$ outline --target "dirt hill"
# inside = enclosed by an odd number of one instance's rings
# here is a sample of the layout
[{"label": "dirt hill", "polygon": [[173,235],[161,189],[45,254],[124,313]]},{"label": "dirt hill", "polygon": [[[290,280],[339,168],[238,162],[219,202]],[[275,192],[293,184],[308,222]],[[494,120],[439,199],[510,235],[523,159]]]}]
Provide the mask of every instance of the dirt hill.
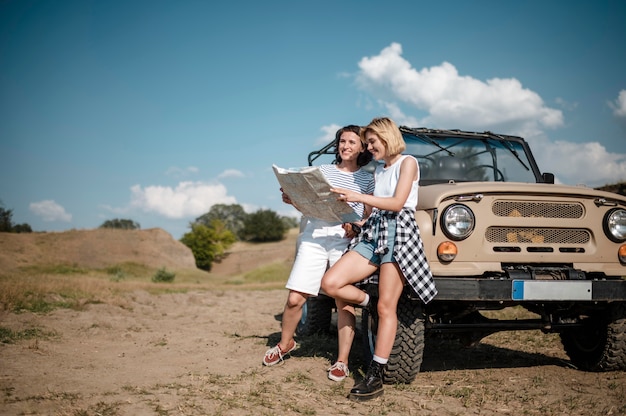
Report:
[{"label": "dirt hill", "polygon": [[103,268],[126,262],[132,262],[153,267],[165,267],[175,269],[186,269],[195,268],[195,261],[191,250],[162,229],[155,228],[143,230],[96,229],[90,230],[74,230],[63,232],[33,233],[0,233],[0,267],[5,270],[20,267],[47,264],[66,264],[89,268]]},{"label": "dirt hill", "polygon": [[[87,268],[104,268],[127,262],[141,264],[155,268],[165,267],[169,269],[196,269],[195,260],[190,249],[161,228],[141,230],[96,229],[41,233],[0,233],[0,269],[5,271],[28,266],[65,264]],[[262,265],[278,261],[291,261],[294,256],[297,228],[288,233],[287,238],[279,242],[258,244],[238,242],[231,247],[222,261],[213,265],[212,274],[227,276],[246,272]]]},{"label": "dirt hill", "polygon": [[224,259],[219,262],[213,263],[211,271],[212,275],[227,276],[241,274],[249,271],[261,266],[277,262],[281,262],[292,263],[295,257],[295,250],[298,231],[296,227],[287,232],[286,238],[278,242],[262,243],[237,242],[228,250]]}]

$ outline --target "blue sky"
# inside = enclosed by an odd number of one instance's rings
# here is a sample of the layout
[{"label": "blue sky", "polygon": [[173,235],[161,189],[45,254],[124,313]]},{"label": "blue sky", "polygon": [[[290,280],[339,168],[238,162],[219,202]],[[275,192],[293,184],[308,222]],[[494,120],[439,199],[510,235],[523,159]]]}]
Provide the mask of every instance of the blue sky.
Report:
[{"label": "blue sky", "polygon": [[622,1],[347,1],[210,1],[68,0],[60,1],[0,0],[0,199],[16,223],[29,223],[36,232],[96,228],[107,219],[124,218],[139,222],[143,228],[161,227],[179,239],[193,219],[209,211],[212,204],[240,204],[249,212],[269,208],[283,215],[296,215],[282,200],[270,166],[306,166],[308,153],[329,141],[338,127],[347,124],[366,124],[374,117],[385,115],[404,125],[520,134],[532,144],[541,170],[554,172],[559,183],[598,186],[626,179],[626,2]]}]

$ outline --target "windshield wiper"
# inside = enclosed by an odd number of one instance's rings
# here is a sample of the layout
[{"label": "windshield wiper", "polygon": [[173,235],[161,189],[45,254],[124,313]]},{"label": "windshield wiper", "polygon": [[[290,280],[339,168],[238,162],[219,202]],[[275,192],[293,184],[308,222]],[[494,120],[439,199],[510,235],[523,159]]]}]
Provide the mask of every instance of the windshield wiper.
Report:
[{"label": "windshield wiper", "polygon": [[513,147],[510,142],[505,139],[501,136],[497,134],[488,131],[484,133],[492,138],[496,138],[500,142],[511,152],[524,168],[528,171],[530,171],[530,169],[524,162],[520,157],[517,151]]},{"label": "windshield wiper", "polygon": [[438,148],[442,151],[443,151],[447,152],[449,156],[455,156],[455,153],[442,146],[437,142],[429,137],[425,135],[416,135],[416,137],[418,137],[427,141],[432,145]]},{"label": "windshield wiper", "polygon": [[442,146],[437,142],[429,137],[424,133],[419,133],[415,131],[416,130],[408,127],[402,126],[400,130],[408,133],[414,136],[415,137],[422,139],[426,141],[430,144],[436,147],[442,151],[445,151],[450,156],[455,156],[455,153],[450,151],[446,148]]}]

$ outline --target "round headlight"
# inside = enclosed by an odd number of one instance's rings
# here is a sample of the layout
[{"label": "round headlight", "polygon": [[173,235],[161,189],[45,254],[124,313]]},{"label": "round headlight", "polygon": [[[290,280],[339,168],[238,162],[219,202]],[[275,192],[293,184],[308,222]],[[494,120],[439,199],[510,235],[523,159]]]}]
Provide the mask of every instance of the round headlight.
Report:
[{"label": "round headlight", "polygon": [[621,242],[626,241],[626,210],[620,208],[609,211],[605,217],[604,228],[608,238],[615,242]]},{"label": "round headlight", "polygon": [[446,235],[453,240],[461,240],[467,238],[473,231],[475,224],[475,218],[473,213],[466,205],[451,205],[443,211],[442,222],[442,227]]}]

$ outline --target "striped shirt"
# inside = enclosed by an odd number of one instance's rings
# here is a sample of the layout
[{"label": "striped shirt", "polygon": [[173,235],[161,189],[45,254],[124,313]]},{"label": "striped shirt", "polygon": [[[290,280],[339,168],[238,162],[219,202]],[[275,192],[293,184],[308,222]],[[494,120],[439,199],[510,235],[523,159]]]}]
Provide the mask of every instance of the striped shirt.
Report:
[{"label": "striped shirt", "polygon": [[[372,174],[362,169],[352,172],[341,171],[336,165],[332,164],[319,165],[319,169],[326,178],[332,187],[343,188],[364,194],[372,194],[374,190],[374,180]],[[347,202],[359,216],[363,217],[364,207],[362,203],[352,202]]]}]

